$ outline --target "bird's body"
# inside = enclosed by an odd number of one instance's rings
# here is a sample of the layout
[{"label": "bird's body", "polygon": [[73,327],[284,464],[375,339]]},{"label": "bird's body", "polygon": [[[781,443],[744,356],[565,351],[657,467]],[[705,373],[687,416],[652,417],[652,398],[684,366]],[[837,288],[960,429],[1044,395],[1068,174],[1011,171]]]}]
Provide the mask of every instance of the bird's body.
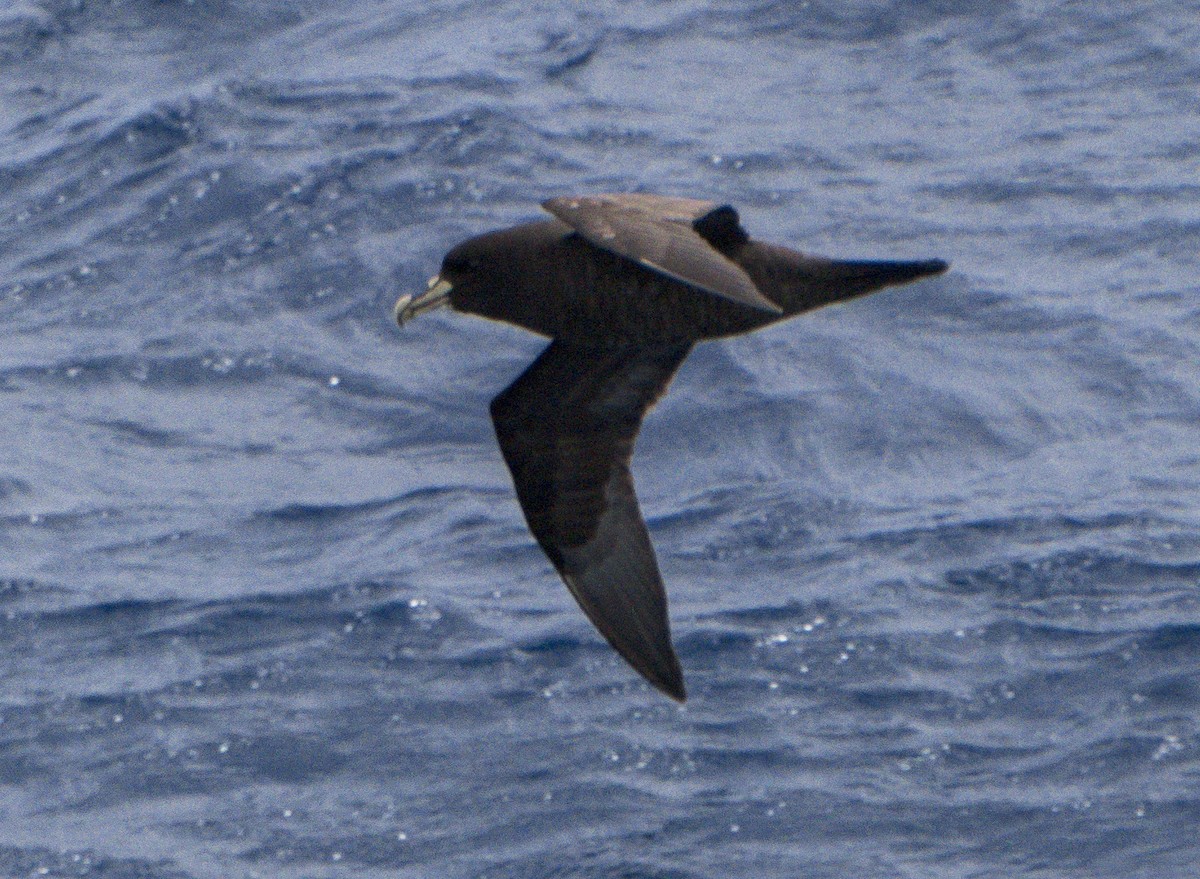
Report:
[{"label": "bird's body", "polygon": [[637,193],[552,199],[543,206],[556,217],[478,236],[451,249],[425,295],[400,297],[395,314],[400,322],[439,305],[520,326],[553,339],[534,364],[493,401],[490,413],[530,529],[589,618],[628,662],[658,688],[682,701],[683,677],[670,640],[665,594],[628,466],[642,418],[663,392],[695,342],[741,334],[820,306],[945,271],[945,262],[836,261],[749,239],[732,208],[703,201]]}]

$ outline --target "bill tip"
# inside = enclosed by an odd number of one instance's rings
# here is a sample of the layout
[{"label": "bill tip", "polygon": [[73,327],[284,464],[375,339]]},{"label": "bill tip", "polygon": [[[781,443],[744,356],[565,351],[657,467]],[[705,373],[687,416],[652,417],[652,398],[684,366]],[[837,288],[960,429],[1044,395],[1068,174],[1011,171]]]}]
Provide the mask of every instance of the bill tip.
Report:
[{"label": "bill tip", "polygon": [[398,325],[403,326],[407,318],[406,312],[414,297],[410,294],[403,294],[397,300],[393,308],[393,316],[395,321]]}]

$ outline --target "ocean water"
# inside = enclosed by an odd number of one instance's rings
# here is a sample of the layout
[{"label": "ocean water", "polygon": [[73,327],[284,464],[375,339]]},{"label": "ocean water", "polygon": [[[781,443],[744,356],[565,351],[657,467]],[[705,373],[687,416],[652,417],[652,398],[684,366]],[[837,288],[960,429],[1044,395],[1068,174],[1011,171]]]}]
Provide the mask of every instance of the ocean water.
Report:
[{"label": "ocean water", "polygon": [[[1106,4],[1014,0],[558,3],[277,0],[7,0],[0,13],[0,877],[221,877],[812,877],[1194,877],[1200,855],[1200,6],[1187,0]],[[667,586],[691,700],[681,708],[644,685],[591,628],[528,535],[493,437],[486,403],[533,359],[543,342],[512,328],[442,312],[397,330],[389,310],[399,292],[417,291],[458,239],[537,215],[543,198],[613,189],[700,196],[737,205],[752,235],[834,257],[950,259],[950,274],[695,350],[643,430],[633,467]]]}]

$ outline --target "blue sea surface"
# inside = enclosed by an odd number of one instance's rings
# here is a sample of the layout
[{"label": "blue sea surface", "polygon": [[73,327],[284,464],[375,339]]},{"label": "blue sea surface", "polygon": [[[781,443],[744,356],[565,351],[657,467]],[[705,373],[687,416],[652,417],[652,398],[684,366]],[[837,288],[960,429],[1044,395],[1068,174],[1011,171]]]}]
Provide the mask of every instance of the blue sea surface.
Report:
[{"label": "blue sea surface", "polygon": [[[736,879],[743,877],[1192,879],[1200,863],[1200,9],[1194,0],[1119,3],[952,0],[521,2],[362,0],[6,0],[0,21],[0,877],[194,878],[289,877]],[[635,189],[733,203],[755,237],[837,257],[950,259],[950,274],[696,349],[643,429],[633,470],[666,583],[690,700],[680,707],[645,685],[591,627],[527,532],[486,409],[545,343],[515,328],[441,311],[397,330],[389,311],[398,293],[420,291],[450,246],[469,235],[539,216],[538,202],[556,195]]]}]

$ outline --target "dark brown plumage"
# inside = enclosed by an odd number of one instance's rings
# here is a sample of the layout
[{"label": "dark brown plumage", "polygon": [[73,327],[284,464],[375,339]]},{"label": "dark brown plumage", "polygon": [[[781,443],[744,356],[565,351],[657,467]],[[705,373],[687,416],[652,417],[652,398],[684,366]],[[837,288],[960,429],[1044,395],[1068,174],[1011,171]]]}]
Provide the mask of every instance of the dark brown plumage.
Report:
[{"label": "dark brown plumage", "polygon": [[699,200],[642,194],[615,194],[553,199],[542,205],[556,218],[480,235],[453,247],[424,295],[400,297],[394,312],[399,323],[441,305],[524,327],[553,339],[535,362],[491,403],[491,416],[529,528],[586,614],[621,656],[657,688],[683,702],[683,676],[670,639],[666,598],[652,545],[636,499],[629,463],[643,416],[662,394],[695,342],[747,332],[811,309],[946,271],[945,261],[836,261],[749,239],[732,207]]}]

